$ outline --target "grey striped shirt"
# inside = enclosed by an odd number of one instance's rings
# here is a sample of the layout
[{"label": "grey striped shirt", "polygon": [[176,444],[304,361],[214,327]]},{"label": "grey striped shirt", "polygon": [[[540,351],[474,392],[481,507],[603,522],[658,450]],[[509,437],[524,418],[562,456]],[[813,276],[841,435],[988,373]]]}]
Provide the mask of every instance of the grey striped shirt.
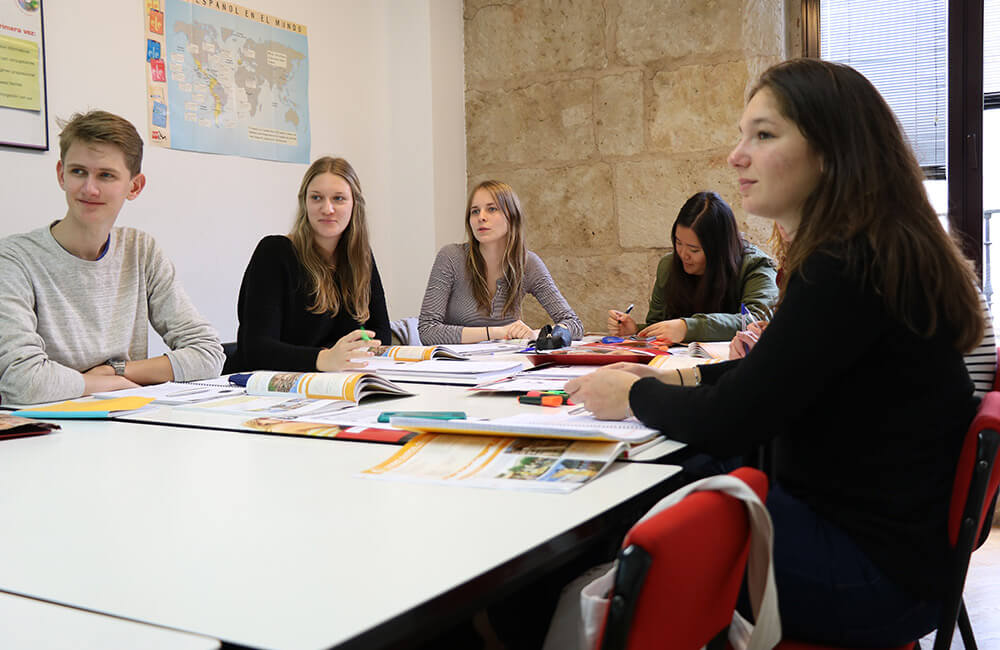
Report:
[{"label": "grey striped shirt", "polygon": [[[419,317],[419,333],[421,342],[425,345],[461,343],[462,327],[503,326],[521,318],[522,295],[512,313],[505,315],[501,313],[509,290],[506,280],[500,278],[488,315],[480,310],[472,293],[472,287],[465,261],[469,244],[447,244],[438,253],[430,274]],[[562,324],[570,330],[575,340],[583,336],[583,324],[559,291],[544,264],[535,253],[527,251],[523,283],[524,293],[533,295],[548,313],[554,324]]]}]

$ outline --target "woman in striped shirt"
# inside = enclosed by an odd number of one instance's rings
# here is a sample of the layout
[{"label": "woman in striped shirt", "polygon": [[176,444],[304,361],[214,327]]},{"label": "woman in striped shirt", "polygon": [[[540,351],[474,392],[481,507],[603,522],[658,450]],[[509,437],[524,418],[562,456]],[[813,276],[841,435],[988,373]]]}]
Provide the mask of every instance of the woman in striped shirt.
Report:
[{"label": "woman in striped shirt", "polygon": [[438,253],[429,278],[419,317],[419,331],[421,342],[426,345],[440,344],[471,343],[487,340],[536,337],[538,332],[520,320],[522,301],[526,294],[532,294],[546,310],[555,324],[566,326],[576,340],[583,335],[582,323],[559,291],[544,264],[536,254],[527,250],[524,243],[523,214],[518,197],[510,186],[501,182],[489,180],[478,184],[469,197],[466,213],[466,243],[445,245]]}]

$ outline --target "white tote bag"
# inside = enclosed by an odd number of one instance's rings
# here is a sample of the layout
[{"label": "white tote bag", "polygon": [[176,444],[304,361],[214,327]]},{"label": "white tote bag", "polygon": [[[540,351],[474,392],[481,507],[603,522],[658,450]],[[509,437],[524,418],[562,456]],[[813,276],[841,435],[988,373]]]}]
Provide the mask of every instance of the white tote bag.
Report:
[{"label": "white tote bag", "polygon": [[[641,522],[678,503],[691,492],[707,490],[720,491],[744,502],[748,510],[751,528],[751,536],[747,578],[752,609],[758,623],[753,627],[736,613],[730,629],[730,641],[736,650],[771,650],[781,639],[781,627],[773,569],[771,565],[773,537],[773,527],[768,511],[755,492],[741,480],[728,475],[717,475],[691,483],[661,500],[642,517]],[[545,650],[595,650],[609,604],[609,596],[615,580],[616,563],[607,563],[590,569],[564,588],[543,646]]]}]

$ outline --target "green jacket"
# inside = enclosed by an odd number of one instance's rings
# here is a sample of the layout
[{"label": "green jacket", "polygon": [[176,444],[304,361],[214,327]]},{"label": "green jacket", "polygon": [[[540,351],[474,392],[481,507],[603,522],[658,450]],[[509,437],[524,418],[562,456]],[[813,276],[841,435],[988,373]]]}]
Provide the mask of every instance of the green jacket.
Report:
[{"label": "green jacket", "polygon": [[[776,269],[773,260],[757,247],[748,243],[744,253],[740,277],[742,287],[741,301],[757,320],[769,320],[779,293],[776,283]],[[718,341],[731,340],[741,326],[740,313],[712,313],[708,314],[694,314],[683,319],[688,327],[685,341]],[[667,254],[660,260],[645,322],[640,329],[667,319],[667,306],[664,302],[665,288],[671,271],[673,252]]]}]

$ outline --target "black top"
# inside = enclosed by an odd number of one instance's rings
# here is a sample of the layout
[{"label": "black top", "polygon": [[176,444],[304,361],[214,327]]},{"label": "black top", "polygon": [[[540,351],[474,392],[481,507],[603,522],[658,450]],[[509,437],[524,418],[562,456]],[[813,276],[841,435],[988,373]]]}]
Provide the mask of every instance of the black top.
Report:
[{"label": "black top", "polygon": [[949,343],[945,326],[931,339],[921,339],[889,315],[871,286],[865,286],[829,254],[816,253],[789,280],[784,301],[750,355],[743,360],[700,366],[703,385],[692,388],[668,386],[650,377],[634,383],[628,399],[637,418],[676,439],[719,456],[733,456],[773,438],[777,482],[821,516],[845,530],[891,580],[925,598],[939,598],[947,555],[946,519],[950,493],[960,447],[978,404],[960,352]]},{"label": "black top", "polygon": [[[291,240],[281,235],[271,235],[262,239],[257,246],[246,269],[239,292],[237,350],[234,356],[227,361],[225,372],[265,369],[276,370],[315,371],[317,356],[321,349],[331,347],[346,334],[360,326],[343,306],[337,314],[314,314],[307,308],[312,302],[309,279],[304,268],[299,262]],[[364,323],[365,329],[372,330],[383,344],[391,343],[388,317],[382,283],[373,257],[368,321]]]}]

